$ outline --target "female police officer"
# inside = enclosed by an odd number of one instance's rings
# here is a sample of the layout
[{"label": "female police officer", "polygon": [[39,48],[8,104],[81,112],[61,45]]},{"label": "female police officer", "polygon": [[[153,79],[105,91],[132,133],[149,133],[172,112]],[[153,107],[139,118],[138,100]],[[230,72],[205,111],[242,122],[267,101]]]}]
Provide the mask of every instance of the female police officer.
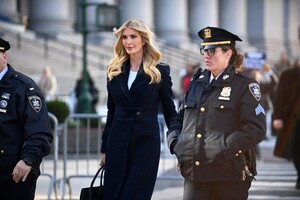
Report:
[{"label": "female police officer", "polygon": [[197,33],[203,41],[200,51],[204,58],[206,69],[203,71],[198,71],[190,85],[183,104],[179,112],[182,120],[178,121],[178,130],[168,132],[168,139],[171,151],[176,154],[178,160],[181,173],[185,179],[184,188],[184,200],[208,200],[212,199],[217,200],[225,200],[232,199],[243,200],[248,198],[248,192],[254,175],[256,175],[256,166],[254,148],[258,143],[264,139],[265,133],[265,114],[260,102],[261,96],[259,86],[257,82],[245,74],[236,70],[241,64],[243,59],[242,55],[238,54],[235,45],[235,41],[242,41],[239,37],[223,29],[214,27],[206,27]]},{"label": "female police officer", "polygon": [[42,95],[34,82],[26,76],[14,70],[7,62],[8,57],[6,51],[10,49],[10,44],[6,41],[0,38],[0,189],[0,200],[33,200],[35,192],[37,178],[40,174],[39,167],[43,157],[47,155],[50,151],[50,145],[52,141],[52,137],[48,114]]}]

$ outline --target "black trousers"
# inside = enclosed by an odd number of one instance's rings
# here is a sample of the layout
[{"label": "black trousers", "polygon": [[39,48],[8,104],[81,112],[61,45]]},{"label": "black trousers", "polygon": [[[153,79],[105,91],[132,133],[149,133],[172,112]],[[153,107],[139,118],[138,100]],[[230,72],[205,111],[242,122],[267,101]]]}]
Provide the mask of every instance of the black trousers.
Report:
[{"label": "black trousers", "polygon": [[34,200],[36,187],[36,179],[34,178],[35,177],[29,176],[25,182],[20,181],[17,183],[14,182],[11,176],[11,180],[5,181],[7,182],[0,183],[0,199],[3,200]]},{"label": "black trousers", "polygon": [[247,200],[248,198],[248,192],[250,188],[252,180],[253,179],[249,180],[242,181],[229,181],[209,182],[195,183],[189,180],[185,179],[184,184],[184,195],[183,200],[238,200]]}]

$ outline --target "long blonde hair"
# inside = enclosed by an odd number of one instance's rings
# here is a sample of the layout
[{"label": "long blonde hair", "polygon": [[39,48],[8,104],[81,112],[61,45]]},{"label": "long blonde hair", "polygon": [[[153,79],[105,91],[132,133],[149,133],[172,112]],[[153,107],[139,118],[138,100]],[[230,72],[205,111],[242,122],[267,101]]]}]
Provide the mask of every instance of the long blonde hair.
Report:
[{"label": "long blonde hair", "polygon": [[114,46],[114,58],[110,62],[107,69],[107,72],[109,80],[112,80],[112,78],[119,75],[122,71],[122,67],[125,61],[129,59],[129,56],[123,46],[122,41],[122,33],[125,28],[131,28],[139,32],[145,44],[143,47],[143,68],[145,72],[151,79],[150,83],[156,83],[160,82],[161,78],[161,74],[156,66],[160,61],[162,56],[159,50],[155,47],[154,42],[154,34],[149,28],[142,20],[136,19],[132,19],[127,21],[118,29],[114,31],[114,35],[118,35],[117,41]]}]

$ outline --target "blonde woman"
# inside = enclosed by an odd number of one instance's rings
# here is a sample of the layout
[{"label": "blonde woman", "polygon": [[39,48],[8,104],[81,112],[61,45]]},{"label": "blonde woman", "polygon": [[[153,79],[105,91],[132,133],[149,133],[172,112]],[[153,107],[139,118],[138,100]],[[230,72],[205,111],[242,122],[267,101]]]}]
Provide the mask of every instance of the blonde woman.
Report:
[{"label": "blonde woman", "polygon": [[103,133],[102,140],[100,165],[105,165],[104,192],[104,199],[109,200],[150,200],[152,195],[156,179],[158,169],[160,152],[160,136],[158,120],[157,120],[159,104],[162,103],[164,118],[169,129],[177,115],[172,95],[172,84],[170,74],[170,67],[166,64],[161,63],[161,54],[154,44],[154,36],[150,29],[143,21],[137,19],[133,19],[126,22],[118,29],[113,32],[118,37],[114,49],[114,57],[108,65],[107,74],[108,77],[107,86],[108,95],[107,106],[108,111],[106,125]]}]

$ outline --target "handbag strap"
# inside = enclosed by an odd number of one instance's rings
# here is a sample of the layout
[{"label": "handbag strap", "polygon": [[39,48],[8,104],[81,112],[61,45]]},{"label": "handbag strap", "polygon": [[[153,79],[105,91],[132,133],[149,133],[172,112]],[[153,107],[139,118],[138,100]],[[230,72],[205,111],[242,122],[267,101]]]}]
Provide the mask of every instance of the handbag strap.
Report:
[{"label": "handbag strap", "polygon": [[92,188],[96,179],[97,178],[99,173],[100,173],[100,186],[103,186],[102,179],[103,181],[104,169],[104,165],[102,165],[98,170],[95,175],[91,183],[90,187]]}]

